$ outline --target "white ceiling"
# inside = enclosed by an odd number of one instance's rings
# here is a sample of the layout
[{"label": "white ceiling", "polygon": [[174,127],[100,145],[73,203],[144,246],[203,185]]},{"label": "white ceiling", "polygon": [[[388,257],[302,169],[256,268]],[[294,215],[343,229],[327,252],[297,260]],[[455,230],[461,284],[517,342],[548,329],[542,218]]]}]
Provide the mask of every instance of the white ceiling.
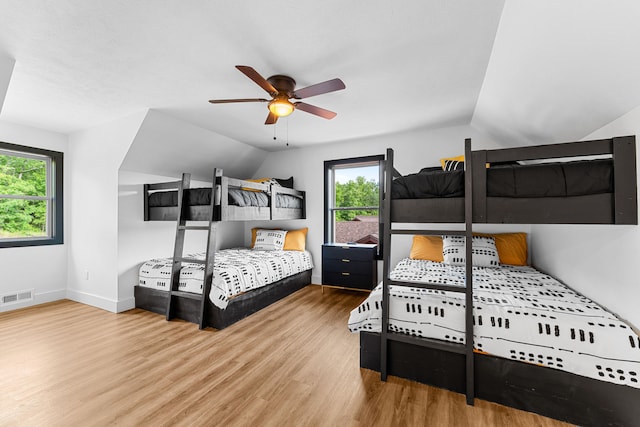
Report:
[{"label": "white ceiling", "polygon": [[280,150],[284,145],[273,143],[274,127],[263,124],[267,114],[266,103],[209,105],[209,98],[265,97],[266,93],[233,66],[250,65],[265,77],[285,73],[296,79],[299,88],[337,77],[345,82],[347,89],[311,98],[305,102],[338,112],[337,118],[328,121],[298,110],[278,123],[274,131],[294,147],[425,128],[471,124],[509,143],[548,142],[580,138],[640,104],[640,55],[636,52],[640,36],[640,1],[550,0],[539,1],[514,0],[417,0],[396,2],[379,0],[271,1],[195,1],[2,0],[0,19],[0,53],[16,60],[0,119],[68,134],[149,108],[265,150]]}]

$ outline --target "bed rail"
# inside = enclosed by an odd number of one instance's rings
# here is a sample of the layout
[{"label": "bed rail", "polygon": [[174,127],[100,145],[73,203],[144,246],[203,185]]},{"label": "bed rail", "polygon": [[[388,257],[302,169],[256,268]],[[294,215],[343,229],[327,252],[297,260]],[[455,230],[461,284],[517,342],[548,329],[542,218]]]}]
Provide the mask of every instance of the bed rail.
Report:
[{"label": "bed rail", "polygon": [[[217,196],[214,206],[214,220],[219,221],[273,220],[284,219],[306,219],[306,192],[269,183],[263,183],[227,177],[219,173],[216,179]],[[178,206],[150,206],[149,199],[153,193],[179,191],[180,181],[165,182],[143,185],[144,221],[175,221],[178,216]],[[261,192],[267,195],[269,199],[268,206],[239,206],[230,204],[228,196],[230,188],[238,188],[251,191]],[[207,221],[210,217],[210,205],[193,205],[185,207],[188,220],[200,220]],[[279,207],[277,202],[279,195],[290,195],[300,198],[300,208]]]},{"label": "bed rail", "polygon": [[[473,223],[551,224],[605,224],[638,225],[636,157],[635,136],[626,136],[607,139],[492,150],[472,150],[470,158],[473,165]],[[566,158],[582,158],[602,155],[610,156],[613,163],[613,192],[580,196],[560,197],[488,197],[487,192],[487,168],[483,167],[486,163],[493,164],[526,160],[550,160]],[[447,197],[427,199],[393,199],[394,207],[392,221],[396,222],[443,223],[461,223],[465,221],[464,209],[465,197]]]},{"label": "bed rail", "polygon": [[[518,223],[539,224],[562,223],[585,224],[637,224],[637,190],[635,136],[626,136],[606,139],[492,150],[478,150],[472,152],[472,161],[475,166],[473,174],[474,222],[481,223]],[[610,194],[593,195],[586,197],[576,196],[569,198],[552,197],[519,199],[496,197],[487,197],[487,168],[478,165],[528,160],[550,160],[566,158],[577,159],[608,154],[613,159],[614,181],[614,192]]]}]

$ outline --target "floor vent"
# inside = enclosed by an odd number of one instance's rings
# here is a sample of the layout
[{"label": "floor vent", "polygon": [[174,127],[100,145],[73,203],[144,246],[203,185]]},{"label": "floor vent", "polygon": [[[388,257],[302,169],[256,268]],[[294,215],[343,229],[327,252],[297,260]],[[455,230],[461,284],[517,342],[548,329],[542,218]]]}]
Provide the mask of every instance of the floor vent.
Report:
[{"label": "floor vent", "polygon": [[13,304],[28,300],[33,300],[34,290],[24,290],[0,296],[0,305],[4,305]]}]

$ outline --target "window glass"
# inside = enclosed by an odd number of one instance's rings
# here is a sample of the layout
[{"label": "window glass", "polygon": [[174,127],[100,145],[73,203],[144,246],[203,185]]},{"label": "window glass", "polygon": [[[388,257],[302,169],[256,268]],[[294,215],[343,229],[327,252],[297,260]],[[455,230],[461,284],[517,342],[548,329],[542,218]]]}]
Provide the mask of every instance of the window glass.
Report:
[{"label": "window glass", "polygon": [[378,244],[380,236],[380,197],[381,155],[372,157],[358,158],[325,162],[327,201],[325,240],[329,242],[340,243],[355,243]]},{"label": "window glass", "polygon": [[62,153],[4,143],[0,143],[0,247],[24,246],[62,243]]}]

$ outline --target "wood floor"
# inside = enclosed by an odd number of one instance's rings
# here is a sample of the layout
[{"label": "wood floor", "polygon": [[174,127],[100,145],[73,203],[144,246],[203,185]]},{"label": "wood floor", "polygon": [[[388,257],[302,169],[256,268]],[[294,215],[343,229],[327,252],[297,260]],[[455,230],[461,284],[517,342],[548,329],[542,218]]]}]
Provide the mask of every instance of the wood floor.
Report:
[{"label": "wood floor", "polygon": [[159,426],[497,426],[560,426],[565,424],[533,414],[478,400],[473,407],[467,406],[462,395],[392,377],[384,384],[377,373],[359,368],[359,336],[348,332],[346,325],[349,313],[366,295],[362,293],[331,289],[309,286],[287,298],[222,331],[213,330],[199,331],[196,325],[180,321],[166,322],[163,316],[138,310],[115,314],[70,301],[62,301],[0,314],[0,426],[154,425]]}]

